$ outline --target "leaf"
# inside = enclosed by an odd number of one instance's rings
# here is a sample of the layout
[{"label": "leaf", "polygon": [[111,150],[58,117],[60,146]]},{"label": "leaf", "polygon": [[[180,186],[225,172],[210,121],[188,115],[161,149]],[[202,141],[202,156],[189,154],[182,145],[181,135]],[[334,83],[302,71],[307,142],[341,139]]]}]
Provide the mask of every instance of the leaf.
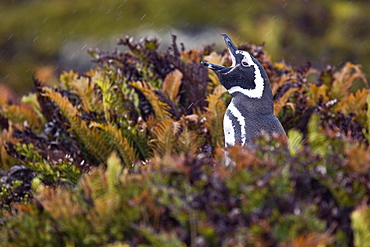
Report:
[{"label": "leaf", "polygon": [[288,147],[291,155],[296,155],[298,150],[302,149],[303,145],[302,146],[303,137],[302,133],[296,130],[292,129],[288,131]]},{"label": "leaf", "polygon": [[366,205],[361,205],[351,213],[350,217],[351,219],[351,225],[353,230],[354,240],[354,247],[370,246],[370,210],[368,206]]},{"label": "leaf", "polygon": [[327,86],[324,84],[320,86],[318,86],[314,84],[309,84],[308,93],[308,102],[309,106],[316,106],[319,101],[321,97],[324,101],[328,101],[329,99],[329,97],[327,95]]},{"label": "leaf", "polygon": [[331,94],[331,98],[341,100],[342,98],[346,96],[350,89],[356,79],[360,79],[365,85],[369,85],[368,84],[365,74],[360,70],[361,66],[359,65],[355,65],[349,62],[347,62],[342,69],[334,73],[334,80],[332,83]]},{"label": "leaf", "polygon": [[348,163],[348,167],[357,173],[365,175],[369,173],[370,167],[370,147],[365,145],[363,142],[362,144],[356,145],[350,145],[347,147],[345,147],[345,153],[348,157],[349,158]]},{"label": "leaf", "polygon": [[108,189],[108,193],[111,193],[116,190],[116,188],[119,183],[119,178],[121,175],[123,168],[121,161],[116,152],[112,152],[112,154],[108,157],[107,164],[107,169],[105,173],[107,181]]},{"label": "leaf", "polygon": [[169,98],[172,102],[175,102],[177,95],[178,95],[181,84],[181,82],[183,75],[178,69],[175,69],[175,70],[168,74],[164,80],[162,84],[162,90]]},{"label": "leaf", "polygon": [[328,142],[325,136],[322,132],[321,129],[321,125],[320,116],[316,114],[313,114],[308,124],[308,138],[313,152],[325,156],[328,146]]},{"label": "leaf", "polygon": [[213,146],[221,146],[223,142],[224,138],[223,133],[223,120],[226,109],[226,107],[223,100],[220,99],[221,95],[226,91],[222,85],[218,85],[215,89],[212,95],[207,96],[208,105],[206,108],[207,112],[204,115],[206,119],[205,126],[211,135],[211,142]]},{"label": "leaf", "polygon": [[56,92],[44,86],[43,91],[43,96],[51,98],[60,109],[62,113],[67,119],[70,123],[73,130],[84,144],[87,149],[96,157],[102,162],[104,162],[112,151],[112,146],[106,142],[104,138],[100,132],[95,128],[88,128],[86,122],[82,120],[78,117],[78,111],[76,107],[69,101],[67,97],[63,97],[61,94]]},{"label": "leaf", "polygon": [[171,154],[175,145],[177,141],[177,137],[176,136],[179,131],[180,126],[178,122],[175,122],[171,119],[167,119],[155,126],[152,132],[155,137],[156,138],[152,140],[155,146],[155,152],[162,156],[166,155],[167,154]]},{"label": "leaf", "polygon": [[82,106],[84,110],[84,111],[89,112],[91,111],[98,112],[102,111],[104,109],[100,106],[104,106],[103,105],[99,96],[95,93],[94,88],[95,90],[95,81],[90,79],[86,77],[81,77],[71,82],[70,81],[70,85],[74,87],[82,102]]},{"label": "leaf", "polygon": [[168,118],[170,118],[171,114],[169,112],[169,106],[165,103],[159,100],[159,98],[154,92],[152,87],[149,83],[138,81],[137,82],[133,82],[129,84],[141,91],[145,96],[151,105],[153,109],[158,122],[161,122]]},{"label": "leaf", "polygon": [[188,124],[188,120],[184,117],[182,117],[180,121],[181,123],[182,129],[181,133],[179,137],[179,144],[178,149],[177,147],[179,153],[187,153],[191,150],[196,151],[199,146],[198,142],[199,143],[201,139],[198,134],[197,132],[190,130]]},{"label": "leaf", "polygon": [[109,137],[108,139],[112,140],[114,144],[114,146],[118,151],[123,160],[124,165],[129,168],[132,167],[137,158],[135,157],[135,153],[134,149],[130,146],[129,142],[126,137],[123,136],[121,131],[109,123],[106,124],[106,125],[94,122],[90,123],[90,127],[96,127],[100,129],[105,132],[108,136]]},{"label": "leaf", "polygon": [[31,107],[32,106],[22,103],[19,105],[8,105],[1,107],[0,108],[0,114],[4,116],[5,118],[10,120],[15,123],[20,123],[35,129],[41,129],[43,125],[43,118],[41,114],[40,118],[34,111]]},{"label": "leaf", "polygon": [[299,90],[298,88],[291,88],[286,92],[285,92],[283,96],[274,102],[274,114],[277,116],[282,109],[286,106],[290,106],[293,110],[294,112],[294,104],[288,102],[289,97],[295,92]]},{"label": "leaf", "polygon": [[355,117],[358,119],[362,119],[366,122],[366,114],[365,107],[367,103],[366,100],[367,100],[367,96],[370,95],[370,90],[365,88],[358,90],[354,93],[349,94],[347,97],[345,97],[338,103],[337,108],[338,111],[342,111],[343,113],[348,114],[354,113],[358,116]]}]

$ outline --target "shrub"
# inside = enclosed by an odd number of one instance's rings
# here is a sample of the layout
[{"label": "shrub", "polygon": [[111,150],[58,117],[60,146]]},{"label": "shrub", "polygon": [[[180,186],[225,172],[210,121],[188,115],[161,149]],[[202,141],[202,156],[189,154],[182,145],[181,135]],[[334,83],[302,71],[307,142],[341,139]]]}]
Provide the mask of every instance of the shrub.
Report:
[{"label": "shrub", "polygon": [[366,220],[358,220],[358,213],[366,213],[369,193],[369,180],[370,100],[367,81],[359,66],[347,63],[339,70],[329,67],[323,71],[317,71],[308,65],[304,68],[295,68],[282,62],[273,63],[261,46],[243,44],[238,48],[250,51],[264,66],[270,78],[275,101],[275,112],[288,132],[289,141],[264,137],[257,140],[255,149],[236,146],[227,150],[231,165],[226,168],[222,126],[223,115],[230,98],[213,73],[200,65],[202,58],[215,63],[230,64],[226,51],[217,54],[210,45],[198,50],[179,49],[174,36],[172,46],[162,53],[158,49],[158,40],[145,38],[137,42],[127,37],[119,40],[117,44],[129,47],[127,52],[89,50],[98,67],[81,75],[75,72],[65,72],[60,77],[60,83],[54,87],[34,79],[35,91],[18,102],[0,101],[1,151],[2,170],[0,202],[1,206],[1,239],[4,245],[27,246],[64,246],[68,245],[87,246],[118,245],[139,246],[228,246],[261,245],[282,246],[359,244],[366,240]]}]

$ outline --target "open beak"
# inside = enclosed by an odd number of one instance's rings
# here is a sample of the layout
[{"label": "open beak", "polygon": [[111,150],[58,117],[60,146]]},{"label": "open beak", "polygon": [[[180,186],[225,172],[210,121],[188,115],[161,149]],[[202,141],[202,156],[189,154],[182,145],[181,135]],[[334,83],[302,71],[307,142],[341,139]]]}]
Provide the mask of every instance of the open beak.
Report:
[{"label": "open beak", "polygon": [[215,71],[215,72],[226,73],[232,69],[235,66],[236,62],[236,53],[237,49],[236,47],[231,40],[228,35],[224,34],[219,34],[223,37],[226,44],[230,53],[232,61],[232,65],[231,67],[227,67],[210,63],[208,62],[202,61],[201,64]]},{"label": "open beak", "polygon": [[231,56],[233,64],[232,63],[232,67],[234,67],[236,63],[236,51],[238,50],[231,40],[229,36],[225,34],[221,34],[219,35],[223,36],[225,42],[227,46]]}]

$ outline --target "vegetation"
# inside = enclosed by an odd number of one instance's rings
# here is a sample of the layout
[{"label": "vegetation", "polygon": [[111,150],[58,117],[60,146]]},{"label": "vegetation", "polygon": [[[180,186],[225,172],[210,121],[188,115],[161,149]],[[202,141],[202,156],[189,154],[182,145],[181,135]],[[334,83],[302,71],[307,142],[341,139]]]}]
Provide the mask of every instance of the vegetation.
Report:
[{"label": "vegetation", "polygon": [[[89,68],[88,58],[80,48],[95,46],[107,47],[124,34],[138,37],[155,34],[167,40],[171,33],[178,34],[181,40],[192,40],[186,42],[188,47],[197,47],[200,41],[205,44],[218,41],[214,37],[222,32],[227,33],[235,40],[252,42],[256,44],[266,43],[266,48],[275,59],[284,58],[288,63],[301,66],[310,60],[315,67],[324,68],[327,63],[342,67],[346,61],[362,65],[365,73],[370,74],[370,46],[368,42],[370,38],[370,2],[366,0],[347,1],[339,0],[324,1],[320,0],[300,1],[267,0],[263,1],[253,1],[235,0],[231,1],[163,0],[141,0],[129,1],[105,0],[73,1],[57,0],[35,1],[2,1],[0,11],[0,37],[0,80],[18,93],[27,93],[32,86],[31,77],[35,70],[50,71],[43,76],[52,76],[56,69],[58,75],[65,68],[83,71]],[[210,40],[203,40],[210,36]]]},{"label": "vegetation", "polygon": [[310,65],[297,68],[283,62],[273,63],[263,47],[243,43],[238,48],[250,51],[264,66],[270,79],[275,101],[275,112],[288,133],[289,142],[276,138],[260,137],[254,149],[237,146],[226,149],[230,165],[225,166],[225,150],[223,146],[222,118],[230,97],[221,85],[213,72],[200,65],[202,59],[221,64],[230,64],[227,51],[216,53],[211,45],[197,50],[185,50],[184,45],[178,46],[174,35],[171,47],[161,53],[157,39],[143,38],[139,42],[127,37],[117,42],[129,49],[125,52],[89,50],[98,67],[83,74],[70,71],[62,73],[58,84],[53,86],[34,78],[35,91],[17,101],[0,97],[0,156],[2,166],[0,200],[1,209],[0,242],[5,246],[280,246],[369,246],[370,149],[370,100],[368,83],[359,65],[347,63],[338,71],[329,65],[324,71],[314,70]]}]

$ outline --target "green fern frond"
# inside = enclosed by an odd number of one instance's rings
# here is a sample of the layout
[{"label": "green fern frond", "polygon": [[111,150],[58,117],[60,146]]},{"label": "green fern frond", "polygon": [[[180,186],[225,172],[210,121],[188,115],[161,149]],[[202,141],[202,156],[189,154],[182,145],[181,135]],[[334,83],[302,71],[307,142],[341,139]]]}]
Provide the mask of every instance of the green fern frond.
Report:
[{"label": "green fern frond", "polygon": [[103,107],[106,118],[109,122],[110,118],[110,113],[109,109],[112,109],[112,105],[115,101],[114,100],[114,93],[111,91],[113,84],[109,79],[108,77],[101,73],[95,73],[93,77],[92,76],[92,81],[98,85],[101,88],[103,100]]},{"label": "green fern frond", "polygon": [[288,147],[291,155],[296,155],[298,150],[300,150],[302,147],[303,136],[302,133],[297,130],[291,129],[288,133]]},{"label": "green fern frond", "polygon": [[169,112],[169,106],[165,103],[159,100],[159,98],[154,92],[152,87],[149,83],[138,81],[137,82],[133,82],[129,84],[131,85],[142,92],[151,105],[153,109],[158,122],[161,122],[168,118],[170,118],[171,114]]},{"label": "green fern frond", "polygon": [[18,143],[15,147],[17,151],[24,159],[20,161],[22,164],[38,174],[38,177],[44,181],[55,183],[59,180],[65,182],[69,183],[76,184],[81,175],[81,172],[73,162],[67,159],[63,160],[55,161],[51,161],[44,159],[32,144],[22,144]]},{"label": "green fern frond", "polygon": [[122,128],[121,131],[123,136],[126,137],[131,147],[133,147],[136,157],[142,160],[144,160],[151,156],[151,152],[149,144],[149,138],[145,136],[144,135],[139,129],[138,125],[127,128]]},{"label": "green fern frond", "polygon": [[39,119],[39,121],[43,124],[47,123],[46,122],[46,120],[43,114],[39,103],[37,99],[37,95],[33,93],[31,93],[26,96],[23,96],[21,100],[21,102],[25,103],[25,104],[29,105],[35,114]]},{"label": "green fern frond", "polygon": [[107,181],[108,188],[108,192],[110,193],[116,191],[116,189],[119,184],[119,179],[121,175],[123,168],[121,161],[116,152],[112,152],[112,154],[108,157],[107,164],[107,169],[105,173]]},{"label": "green fern frond", "polygon": [[59,76],[60,86],[64,89],[69,90],[73,89],[72,82],[76,80],[78,80],[77,79],[79,75],[71,70],[68,72],[64,72]]},{"label": "green fern frond", "polygon": [[354,246],[357,247],[366,246],[370,246],[370,211],[369,207],[365,205],[361,205],[361,206],[352,212],[350,218],[351,216],[351,224],[354,234]]},{"label": "green fern frond", "polygon": [[88,128],[86,122],[82,120],[78,117],[78,112],[77,108],[72,105],[67,98],[49,88],[45,87],[43,89],[43,95],[52,99],[60,109],[62,113],[67,119],[70,122],[72,130],[74,131],[85,146],[90,152],[102,162],[106,161],[107,158],[112,151],[113,150],[112,146],[107,143],[99,131],[95,128]]},{"label": "green fern frond", "polygon": [[132,167],[132,166],[137,158],[134,156],[135,150],[130,146],[129,142],[126,137],[123,136],[121,131],[109,123],[106,125],[101,124],[97,123],[92,123],[91,122],[90,127],[96,127],[104,131],[113,142],[115,147],[118,151],[120,156],[122,157],[124,165],[127,167]]},{"label": "green fern frond", "polygon": [[323,155],[324,157],[327,151],[327,147],[330,145],[327,145],[327,139],[323,133],[321,131],[320,116],[316,114],[313,114],[308,124],[308,134],[309,142],[314,153],[317,153]]}]

